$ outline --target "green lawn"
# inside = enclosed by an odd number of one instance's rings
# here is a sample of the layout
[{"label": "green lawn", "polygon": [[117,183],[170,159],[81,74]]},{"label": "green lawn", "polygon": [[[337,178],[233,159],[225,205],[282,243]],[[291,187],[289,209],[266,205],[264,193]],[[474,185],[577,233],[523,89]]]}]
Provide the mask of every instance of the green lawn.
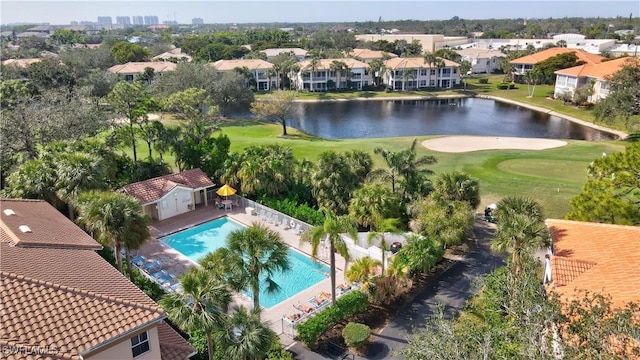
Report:
[{"label": "green lawn", "polygon": [[[568,200],[580,191],[586,179],[586,169],[589,163],[604,152],[610,153],[624,149],[624,144],[620,142],[594,142],[570,140],[564,147],[539,151],[511,150],[493,150],[464,153],[440,153],[418,146],[419,155],[434,155],[439,162],[431,167],[437,173],[458,169],[466,172],[480,180],[483,206],[496,201],[507,195],[518,194],[530,196],[541,201],[545,208],[549,217],[561,218],[568,210]],[[373,154],[373,149],[378,146],[388,149],[401,149],[409,146],[414,138],[410,137],[366,139],[326,140],[302,134],[293,129],[289,129],[291,136],[284,138],[280,137],[280,126],[272,124],[247,125],[235,126],[230,122],[221,130],[231,138],[231,151],[238,151],[248,146],[260,144],[279,144],[290,147],[297,158],[308,158],[315,161],[319,153],[330,150],[345,151],[357,149],[371,153],[377,167],[384,165],[380,157]],[[419,142],[431,137],[419,136]]]},{"label": "green lawn", "polygon": [[[561,218],[567,213],[569,200],[580,191],[586,179],[586,169],[589,163],[604,152],[609,153],[622,150],[625,145],[621,142],[594,142],[570,140],[564,147],[539,151],[511,150],[492,150],[453,154],[431,151],[419,146],[419,154],[424,155],[434,155],[439,162],[431,167],[437,173],[456,169],[464,171],[480,180],[482,199],[481,207],[500,200],[504,196],[516,194],[530,196],[538,200],[544,205],[548,217]],[[253,145],[280,144],[291,148],[297,158],[315,160],[322,151],[345,151],[357,149],[371,153],[376,167],[385,165],[380,157],[373,154],[374,147],[396,150],[410,146],[414,137],[332,140],[322,139],[302,133],[292,128],[288,128],[289,136],[281,137],[281,125],[244,119],[226,120],[221,123],[222,132],[228,135],[231,140],[231,151],[236,152]],[[561,101],[547,99],[547,95],[554,90],[552,86],[537,85],[534,97],[528,98],[526,84],[518,84],[515,90],[498,90],[496,84],[502,82],[503,75],[489,75],[467,79],[469,94],[481,94],[497,96],[550,109],[588,121],[593,121],[593,115],[589,110],[563,105]],[[446,91],[382,92],[301,93],[300,99],[326,99],[368,97],[411,96],[431,96],[451,94],[464,94],[463,90],[447,90]],[[141,159],[147,156],[146,142],[139,142],[138,155]],[[175,158],[165,153],[165,161],[174,167]],[[176,125],[175,119],[164,117],[167,124]],[[489,84],[480,84],[480,78],[488,78]],[[419,142],[431,137],[419,136]],[[132,154],[130,148],[127,153]]]}]

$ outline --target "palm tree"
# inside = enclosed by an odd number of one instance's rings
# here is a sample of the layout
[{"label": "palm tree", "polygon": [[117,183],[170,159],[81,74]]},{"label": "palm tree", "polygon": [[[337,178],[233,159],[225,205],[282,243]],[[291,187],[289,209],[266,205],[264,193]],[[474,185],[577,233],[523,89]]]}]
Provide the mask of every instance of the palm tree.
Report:
[{"label": "palm tree", "polygon": [[231,316],[227,317],[223,330],[218,332],[216,338],[221,345],[226,359],[241,359],[245,360],[252,359],[264,359],[271,346],[272,340],[271,331],[267,324],[262,322],[259,313],[249,312],[243,307],[239,307]]},{"label": "palm tree", "polygon": [[460,76],[463,82],[464,91],[466,91],[466,82],[464,79],[471,70],[472,68],[472,64],[468,61],[463,59],[460,63],[459,70]]},{"label": "palm tree", "polygon": [[138,212],[130,219],[131,223],[125,236],[122,243],[125,251],[125,261],[126,261],[129,279],[133,280],[133,267],[131,261],[131,250],[138,250],[151,236],[148,225],[150,219],[148,215],[144,214],[140,211]]},{"label": "palm tree", "polygon": [[325,238],[329,243],[330,263],[330,271],[332,298],[332,304],[334,304],[336,299],[336,276],[335,253],[336,251],[345,258],[345,270],[349,259],[349,254],[347,246],[340,234],[346,233],[353,239],[357,239],[357,233],[352,221],[348,216],[336,216],[324,208],[322,210],[325,216],[325,220],[322,226],[317,226],[302,234],[301,241],[310,241],[312,248],[312,258],[317,258],[319,246]]},{"label": "palm tree", "polygon": [[514,272],[519,273],[522,268],[522,260],[523,256],[547,245],[548,245],[550,237],[548,229],[544,222],[544,216],[541,205],[536,201],[528,197],[514,196],[509,196],[501,200],[494,211],[497,221],[496,233],[491,245],[495,251],[504,252],[512,251],[512,261],[514,265]]},{"label": "palm tree", "polygon": [[393,217],[400,216],[400,200],[398,196],[392,193],[391,189],[387,185],[379,183],[369,183],[354,191],[349,204],[349,214],[356,222],[360,226],[367,228],[371,228],[375,226],[376,218],[381,215],[384,217]]},{"label": "palm tree", "polygon": [[396,218],[392,218],[384,219],[379,216],[377,216],[374,224],[375,230],[370,232],[368,236],[368,240],[370,244],[374,242],[378,237],[380,240],[380,247],[382,250],[382,260],[381,264],[382,268],[383,275],[385,271],[386,257],[386,252],[389,247],[386,238],[386,234],[399,234],[401,233],[400,229],[401,223],[400,219]]},{"label": "palm tree", "polygon": [[466,201],[474,210],[479,205],[480,201],[479,185],[478,180],[473,178],[467,174],[457,170],[440,174],[435,182],[434,191],[434,195],[437,200],[446,202],[457,201]]},{"label": "palm tree", "polygon": [[433,53],[425,53],[424,58],[424,63],[428,65],[429,69],[429,77],[427,81],[428,86],[431,86],[430,78],[431,76],[431,68],[434,67],[438,59],[436,55]]},{"label": "palm tree", "polygon": [[207,271],[196,267],[190,269],[179,279],[182,291],[169,293],[158,302],[166,312],[170,320],[186,331],[203,330],[206,335],[209,360],[213,360],[214,351],[213,344],[213,333],[225,327],[225,316],[232,298],[230,289],[209,275]]},{"label": "palm tree", "polygon": [[274,68],[270,68],[265,71],[265,75],[268,79],[268,90],[271,90],[272,86],[272,78],[277,77],[277,72]]},{"label": "palm tree", "polygon": [[549,244],[549,233],[548,229],[544,223],[537,220],[524,214],[513,214],[506,218],[502,218],[498,221],[495,236],[491,244],[491,248],[495,251],[504,253],[511,252],[512,256],[512,262],[514,266],[514,273],[519,274],[522,268],[522,261],[523,257]]},{"label": "palm tree", "polygon": [[382,156],[389,169],[377,169],[370,172],[369,177],[373,179],[381,179],[385,181],[390,181],[393,193],[396,193],[396,186],[399,180],[403,180],[403,199],[408,194],[413,196],[415,193],[426,192],[421,183],[423,175],[427,175],[432,173],[432,171],[424,168],[425,165],[434,164],[437,160],[431,156],[424,156],[418,157],[415,149],[417,144],[417,139],[414,139],[410,148],[397,151],[391,151],[378,147],[374,148],[374,153]]},{"label": "palm tree", "polygon": [[339,90],[340,86],[341,82],[340,83],[342,72],[343,74],[342,70],[347,66],[344,62],[337,60],[333,60],[330,65],[329,69],[333,72],[336,72],[337,78],[337,86],[336,86]]},{"label": "palm tree", "polygon": [[372,74],[374,75],[375,81],[376,79],[375,84],[377,86],[381,84],[379,80],[382,76],[385,69],[386,71],[386,67],[384,64],[383,60],[377,59],[375,59],[368,64],[368,71]]},{"label": "palm tree", "polygon": [[305,68],[306,69],[310,69],[310,91],[312,92],[315,90],[313,80],[313,76],[317,69],[320,64],[320,59],[317,57],[313,57]]},{"label": "palm tree", "polygon": [[349,268],[345,273],[346,277],[349,282],[361,282],[366,283],[375,275],[377,267],[381,266],[381,262],[370,257],[366,256],[367,257],[360,258],[354,261]]},{"label": "palm tree", "polygon": [[33,199],[41,199],[46,201],[55,207],[59,206],[59,200],[55,192],[56,174],[54,167],[51,163],[43,159],[34,159],[24,162],[19,166],[7,177],[5,189],[3,191],[5,196],[12,198]]},{"label": "palm tree", "polygon": [[123,271],[121,251],[123,244],[134,248],[149,238],[148,230],[144,230],[148,224],[148,217],[142,214],[142,208],[140,203],[137,199],[125,194],[107,191],[90,191],[82,194],[74,200],[74,205],[78,208],[80,217],[76,220],[95,235],[102,244],[113,248],[118,270]]},{"label": "palm tree", "polygon": [[283,242],[281,237],[278,233],[259,223],[254,223],[246,229],[232,231],[227,240],[227,248],[216,250],[223,253],[222,257],[240,287],[239,289],[250,289],[253,294],[253,312],[260,312],[260,277],[266,275],[265,281],[267,292],[272,293],[277,292],[280,287],[272,278],[275,273],[289,270],[288,246]]},{"label": "palm tree", "polygon": [[438,58],[435,63],[436,69],[437,69],[436,74],[436,87],[440,87],[441,84],[440,84],[439,80],[438,80],[441,74],[441,70],[444,66],[445,68],[445,63],[443,59]]},{"label": "palm tree", "polygon": [[56,187],[58,195],[68,206],[68,214],[70,219],[73,220],[74,216],[73,202],[81,192],[94,189],[100,189],[105,187],[105,170],[102,160],[96,156],[77,152],[76,153],[62,154],[57,155],[54,160],[57,174]]},{"label": "palm tree", "polygon": [[415,79],[415,70],[410,68],[404,68],[402,74],[402,80],[403,78],[402,87],[402,91],[406,90],[405,89],[405,83],[408,82],[409,79]]}]

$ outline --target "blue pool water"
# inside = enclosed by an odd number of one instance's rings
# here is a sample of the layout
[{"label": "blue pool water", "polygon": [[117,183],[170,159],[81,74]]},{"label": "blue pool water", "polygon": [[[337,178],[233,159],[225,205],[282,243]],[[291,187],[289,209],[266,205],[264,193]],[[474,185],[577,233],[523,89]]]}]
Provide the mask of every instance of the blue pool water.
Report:
[{"label": "blue pool water", "polygon": [[[161,238],[162,241],[196,263],[208,253],[225,246],[227,238],[232,231],[244,229],[244,226],[230,219],[223,217]],[[265,289],[261,287],[260,302],[263,307],[269,308],[321,281],[329,275],[329,267],[321,263],[312,261],[310,258],[295,250],[289,248],[288,252],[289,256],[290,270],[283,272],[279,272],[273,275],[274,280],[280,287],[280,291],[273,294],[268,294]],[[253,297],[249,291],[245,291],[246,296]],[[264,280],[260,283],[264,286]]]}]

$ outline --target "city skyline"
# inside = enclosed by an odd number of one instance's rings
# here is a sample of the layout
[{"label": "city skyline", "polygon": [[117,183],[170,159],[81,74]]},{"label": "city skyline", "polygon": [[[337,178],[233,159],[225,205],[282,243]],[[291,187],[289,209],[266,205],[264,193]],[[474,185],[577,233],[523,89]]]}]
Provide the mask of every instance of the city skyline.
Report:
[{"label": "city skyline", "polygon": [[174,21],[183,24],[189,24],[193,18],[202,18],[204,23],[252,23],[341,22],[391,20],[445,20],[457,16],[464,19],[536,18],[591,17],[629,17],[632,13],[636,18],[640,10],[637,1],[549,1],[441,1],[428,0],[416,1],[366,1],[361,0],[339,1],[264,1],[150,1],[142,0],[130,2],[118,1],[38,1],[22,0],[20,1],[3,1],[0,5],[0,20],[1,24],[20,23],[48,23],[54,25],[65,25],[75,21],[97,21],[98,16],[109,16],[113,18],[151,15],[158,16],[159,22]]}]

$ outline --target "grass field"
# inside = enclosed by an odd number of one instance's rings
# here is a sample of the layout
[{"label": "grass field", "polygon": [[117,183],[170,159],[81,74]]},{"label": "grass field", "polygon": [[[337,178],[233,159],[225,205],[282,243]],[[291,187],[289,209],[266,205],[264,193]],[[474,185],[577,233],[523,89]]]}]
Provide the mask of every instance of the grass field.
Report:
[{"label": "grass field", "polygon": [[[616,141],[608,142],[594,142],[569,140],[567,145],[563,147],[538,151],[528,150],[490,150],[465,153],[442,153],[429,150],[419,145],[418,150],[419,155],[434,155],[439,162],[430,168],[437,173],[454,170],[463,170],[480,181],[482,202],[479,209],[491,203],[499,201],[502,197],[515,194],[533,197],[542,203],[549,218],[562,218],[567,213],[569,200],[580,191],[586,179],[586,170],[589,163],[604,152],[609,153],[623,150],[625,143]],[[291,148],[297,159],[307,158],[315,161],[321,152],[331,150],[340,152],[357,149],[368,152],[372,155],[375,167],[384,166],[382,159],[373,153],[373,149],[379,146],[387,149],[396,150],[409,147],[414,137],[363,139],[326,140],[300,133],[294,129],[289,129],[291,136],[280,138],[281,126],[269,123],[256,123],[252,121],[228,121],[223,124],[221,132],[228,135],[231,140],[231,151],[236,152],[253,145],[280,144]],[[141,142],[139,146],[139,157],[146,157],[146,144]],[[174,158],[165,155],[165,160],[174,166]],[[421,136],[417,138],[420,143],[431,136]]]},{"label": "grass field", "polygon": [[[593,142],[569,140],[567,146],[539,151],[515,150],[491,150],[466,153],[440,153],[418,146],[419,155],[434,155],[439,162],[431,167],[437,173],[454,170],[461,170],[480,180],[482,201],[480,208],[498,201],[504,196],[516,194],[530,196],[540,201],[544,206],[548,217],[563,218],[569,208],[568,201],[581,190],[586,178],[586,170],[589,163],[604,152],[623,151],[624,143],[616,141],[608,142]],[[256,145],[280,144],[291,148],[298,159],[307,158],[314,161],[322,151],[336,151],[341,152],[356,149],[369,152],[374,160],[374,167],[384,166],[382,159],[372,153],[375,147],[396,150],[409,147],[414,137],[330,140],[313,137],[289,127],[289,137],[280,137],[281,129],[279,125],[251,120],[234,119],[221,122],[221,132],[228,135],[231,140],[231,152],[240,151],[249,146]],[[533,97],[528,98],[527,85],[518,84],[516,89],[498,90],[496,84],[502,82],[503,75],[488,75],[467,79],[467,93],[461,89],[438,91],[388,92],[370,92],[360,91],[333,93],[301,93],[299,99],[322,99],[377,98],[404,96],[432,96],[460,94],[481,94],[497,96],[550,109],[557,112],[592,122],[594,118],[591,111],[571,106],[566,106],[560,101],[546,98],[554,87],[546,85],[537,85]],[[142,158],[147,156],[146,142],[139,142],[137,155]],[[164,160],[174,167],[176,161],[171,155],[165,154]],[[175,126],[177,120],[165,115],[165,123]],[[488,79],[488,84],[479,83],[482,78]],[[431,137],[419,136],[420,142]],[[131,155],[131,149],[126,152]]]}]

